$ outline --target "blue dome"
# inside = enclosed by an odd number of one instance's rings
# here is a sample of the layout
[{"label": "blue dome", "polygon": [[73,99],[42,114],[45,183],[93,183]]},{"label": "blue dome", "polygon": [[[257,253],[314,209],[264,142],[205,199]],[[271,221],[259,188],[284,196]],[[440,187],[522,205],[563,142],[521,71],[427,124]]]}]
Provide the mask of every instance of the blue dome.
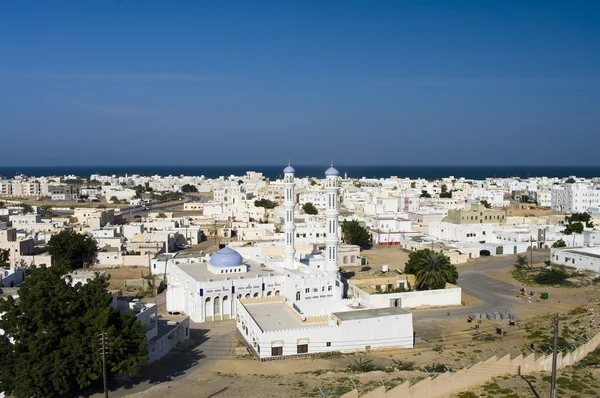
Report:
[{"label": "blue dome", "polygon": [[288,166],[284,169],[284,173],[295,173],[295,169],[293,168],[294,167]]},{"label": "blue dome", "polygon": [[339,171],[333,167],[330,167],[330,168],[326,170],[325,175],[328,176],[339,176]]},{"label": "blue dome", "polygon": [[215,267],[233,267],[241,265],[243,263],[243,259],[241,255],[236,251],[228,247],[224,247],[226,248],[221,249],[214,253],[211,257],[210,264]]}]

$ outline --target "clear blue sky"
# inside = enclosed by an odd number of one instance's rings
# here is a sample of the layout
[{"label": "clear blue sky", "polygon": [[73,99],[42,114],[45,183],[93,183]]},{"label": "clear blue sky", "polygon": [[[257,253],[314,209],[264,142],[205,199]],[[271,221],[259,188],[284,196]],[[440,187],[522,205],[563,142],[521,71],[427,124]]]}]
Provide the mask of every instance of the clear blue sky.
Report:
[{"label": "clear blue sky", "polygon": [[600,1],[490,1],[354,1],[350,0],[284,1],[53,0],[0,1],[0,164],[6,166],[144,164],[170,165],[283,164],[290,157],[295,164],[326,164],[331,157],[337,164],[492,165],[599,165],[600,138]]}]

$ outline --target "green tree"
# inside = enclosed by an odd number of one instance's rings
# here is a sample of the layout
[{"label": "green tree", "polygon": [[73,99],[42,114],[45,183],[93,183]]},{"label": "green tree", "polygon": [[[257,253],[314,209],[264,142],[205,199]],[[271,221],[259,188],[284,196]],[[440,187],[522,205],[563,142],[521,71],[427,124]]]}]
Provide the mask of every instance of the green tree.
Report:
[{"label": "green tree", "polygon": [[415,275],[415,283],[417,290],[424,290],[443,289],[447,283],[456,284],[458,277],[458,272],[455,266],[451,264],[450,259],[441,252],[436,252],[429,249],[422,249],[409,254],[409,260],[405,266],[405,273]]},{"label": "green tree", "polygon": [[115,196],[113,196],[115,195],[111,196],[110,201],[113,203],[119,203],[119,199]]},{"label": "green tree", "polygon": [[584,212],[582,213],[574,213],[570,216],[565,216],[565,221],[569,224],[576,222],[586,223],[585,224],[585,226],[589,228],[593,228],[593,223],[592,218],[590,213]]},{"label": "green tree", "polygon": [[439,194],[440,198],[452,198],[452,191],[448,191],[450,192],[443,192]]},{"label": "green tree", "polygon": [[304,213],[311,215],[316,215],[318,214],[318,210],[317,209],[311,202],[306,202],[302,207]]},{"label": "green tree", "polygon": [[33,207],[30,205],[26,203],[21,203],[20,208],[21,206],[22,214],[29,214],[34,212]]},{"label": "green tree", "polygon": [[365,228],[361,226],[359,222],[355,220],[350,221],[343,221],[341,224],[342,240],[346,243],[353,245],[358,245],[362,249],[368,249],[373,245],[371,233]]},{"label": "green tree", "polygon": [[159,215],[158,213],[157,218],[161,218],[162,219],[167,218],[167,215],[163,212],[159,212]]},{"label": "green tree", "polygon": [[516,260],[516,264],[517,268],[522,268],[527,267],[531,269],[531,266],[528,261],[527,256],[523,255],[517,255]]},{"label": "green tree", "polygon": [[486,200],[481,200],[480,203],[482,205],[486,208],[490,209],[491,208],[491,204]]},{"label": "green tree", "polygon": [[559,240],[555,242],[552,244],[552,248],[560,248],[565,247],[567,246],[564,240],[563,239],[559,239]]},{"label": "green tree", "polygon": [[181,187],[181,191],[187,193],[194,193],[198,192],[198,190],[196,186],[191,184],[186,184]]},{"label": "green tree", "polygon": [[4,203],[0,201],[0,208],[4,208],[5,206],[5,204]]},{"label": "green tree", "polygon": [[447,185],[446,184],[442,184],[441,189],[441,193],[444,193],[448,191]]},{"label": "green tree", "polygon": [[423,198],[431,198],[431,194],[429,194],[426,190],[422,190],[420,197]]},{"label": "green tree", "polygon": [[410,187],[412,188],[410,189],[415,189],[416,187],[416,182],[411,182]]},{"label": "green tree", "polygon": [[81,267],[86,264],[91,264],[97,251],[97,246],[96,241],[89,236],[70,231],[63,231],[52,236],[48,242],[48,251],[53,257],[56,263],[62,262],[73,268]]},{"label": "green tree", "polygon": [[0,390],[18,398],[41,397],[55,397],[73,395],[94,383],[99,384],[102,378],[102,365],[99,336],[101,332],[107,332],[107,363],[109,372],[116,374],[126,372],[137,376],[142,365],[147,359],[147,341],[145,335],[145,328],[132,313],[122,314],[110,306],[111,296],[106,290],[108,286],[105,278],[96,278],[85,284],[70,285],[69,279],[58,268],[45,268],[34,269],[20,288],[18,301],[9,296],[6,300],[0,300],[0,329],[4,330],[4,335],[0,336]]},{"label": "green tree", "polygon": [[584,227],[582,223],[580,222],[576,222],[574,223],[570,223],[565,226],[565,229],[561,232],[566,235],[570,235],[574,233],[579,234],[583,232]]},{"label": "green tree", "polygon": [[565,181],[565,183],[570,184],[572,184],[576,182],[574,178],[571,177],[569,178]]},{"label": "green tree", "polygon": [[256,200],[254,203],[255,207],[262,207],[266,209],[272,209],[276,207],[277,205],[276,203],[268,199],[259,199],[261,200]]},{"label": "green tree", "polygon": [[522,195],[520,199],[520,202],[523,203],[529,203],[531,198],[527,195]]},{"label": "green tree", "polygon": [[317,183],[314,179],[310,179],[310,185],[313,186],[317,184]]},{"label": "green tree", "polygon": [[48,205],[44,205],[40,207],[40,215],[43,217],[52,217],[53,215],[52,206]]},{"label": "green tree", "polygon": [[8,249],[0,249],[0,268],[5,268],[5,269],[10,267],[10,250]]}]

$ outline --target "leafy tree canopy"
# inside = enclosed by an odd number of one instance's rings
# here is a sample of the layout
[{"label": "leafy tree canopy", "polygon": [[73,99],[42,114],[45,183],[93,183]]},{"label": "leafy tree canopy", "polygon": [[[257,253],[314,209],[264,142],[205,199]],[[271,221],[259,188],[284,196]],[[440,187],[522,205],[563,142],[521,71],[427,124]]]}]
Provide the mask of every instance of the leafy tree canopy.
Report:
[{"label": "leafy tree canopy", "polygon": [[593,224],[591,214],[586,212],[582,212],[584,213],[574,213],[570,216],[565,216],[565,221],[569,224],[577,222],[585,223],[585,226],[589,228],[593,228]]},{"label": "leafy tree canopy", "polygon": [[481,200],[480,203],[482,205],[486,208],[491,208],[491,204],[486,200]]},{"label": "leafy tree canopy", "polygon": [[261,200],[256,200],[254,203],[255,207],[262,207],[266,209],[272,209],[276,207],[277,205],[276,203],[268,199],[259,199]]},{"label": "leafy tree canopy", "polygon": [[423,198],[431,198],[431,194],[429,194],[426,190],[422,190],[420,197]]},{"label": "leafy tree canopy", "polygon": [[439,196],[441,197],[439,198],[452,198],[452,191],[448,191],[450,192],[441,192]]},{"label": "leafy tree canopy", "polygon": [[444,193],[448,191],[447,185],[445,184],[444,183],[441,187],[441,192]]},{"label": "leafy tree canopy", "polygon": [[579,234],[583,232],[584,227],[582,223],[580,222],[574,222],[576,223],[571,223],[567,224],[565,228],[562,232],[562,233],[566,235],[570,235],[574,233]]},{"label": "leafy tree canopy", "polygon": [[565,181],[565,183],[570,184],[574,183],[576,182],[574,178],[571,177],[569,178]]},{"label": "leafy tree canopy", "polygon": [[408,261],[405,266],[405,273],[415,275],[415,282],[417,290],[424,290],[443,289],[447,283],[456,284],[458,277],[458,272],[455,266],[451,264],[450,259],[441,252],[436,252],[429,249],[422,249],[410,253]]},{"label": "leafy tree canopy", "polygon": [[119,203],[119,199],[115,196],[111,196],[110,201],[113,203]]},{"label": "leafy tree canopy", "polygon": [[21,207],[23,215],[24,214],[29,214],[34,212],[32,206],[26,203],[21,203]]},{"label": "leafy tree canopy", "polygon": [[359,222],[355,220],[350,221],[343,221],[341,224],[342,240],[346,243],[360,246],[361,249],[368,249],[373,245],[371,233],[365,228],[361,226]]},{"label": "leafy tree canopy", "polygon": [[318,214],[318,210],[317,209],[311,202],[306,202],[302,207],[304,213],[311,215],[316,215]]},{"label": "leafy tree canopy", "polygon": [[99,336],[102,331],[107,333],[107,361],[109,372],[116,373],[128,372],[133,375],[138,375],[141,366],[147,359],[147,343],[144,326],[131,314],[122,314],[116,309],[110,307],[111,297],[106,291],[108,284],[105,278],[97,278],[85,284],[71,285],[58,268],[44,268],[34,270],[20,288],[18,301],[11,297],[0,301],[0,329],[4,330],[4,335],[0,336],[0,390],[18,398],[41,397],[57,397],[75,393],[95,383],[100,383],[102,376],[102,365]]},{"label": "leafy tree canopy", "polygon": [[565,247],[567,246],[564,240],[563,239],[559,239],[559,240],[553,243],[552,246],[554,248],[560,248]]},{"label": "leafy tree canopy", "polygon": [[63,231],[52,236],[48,242],[48,251],[53,257],[57,264],[61,262],[68,265],[73,268],[81,267],[85,264],[92,264],[97,248],[96,241],[87,235],[83,235],[72,231]]},{"label": "leafy tree canopy", "polygon": [[8,249],[0,249],[0,268],[9,268],[10,264],[10,250]]},{"label": "leafy tree canopy", "polygon": [[48,205],[44,205],[40,207],[40,215],[43,217],[52,217],[53,215],[52,206]]},{"label": "leafy tree canopy", "polygon": [[186,184],[181,187],[181,191],[187,193],[193,193],[198,192],[198,190],[196,186],[191,184]]}]

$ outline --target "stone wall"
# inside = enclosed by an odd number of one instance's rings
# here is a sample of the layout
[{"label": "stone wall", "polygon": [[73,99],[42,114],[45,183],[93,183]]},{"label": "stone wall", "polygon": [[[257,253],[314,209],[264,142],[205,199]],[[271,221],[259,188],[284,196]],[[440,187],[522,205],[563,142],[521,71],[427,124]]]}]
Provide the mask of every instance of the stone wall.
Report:
[{"label": "stone wall", "polygon": [[[362,398],[441,398],[482,385],[489,381],[494,377],[505,375],[524,375],[542,371],[551,372],[552,360],[552,354],[539,356],[532,353],[524,357],[520,355],[513,358],[509,354],[499,357],[495,356],[454,372],[443,373],[435,377],[428,377],[412,385],[408,381],[388,391],[387,392],[383,386],[360,397]],[[559,352],[557,359],[557,368],[559,369],[573,365],[578,362],[600,345],[600,333],[578,348],[566,354]],[[342,396],[342,398],[359,398],[358,392],[354,390]]]}]

